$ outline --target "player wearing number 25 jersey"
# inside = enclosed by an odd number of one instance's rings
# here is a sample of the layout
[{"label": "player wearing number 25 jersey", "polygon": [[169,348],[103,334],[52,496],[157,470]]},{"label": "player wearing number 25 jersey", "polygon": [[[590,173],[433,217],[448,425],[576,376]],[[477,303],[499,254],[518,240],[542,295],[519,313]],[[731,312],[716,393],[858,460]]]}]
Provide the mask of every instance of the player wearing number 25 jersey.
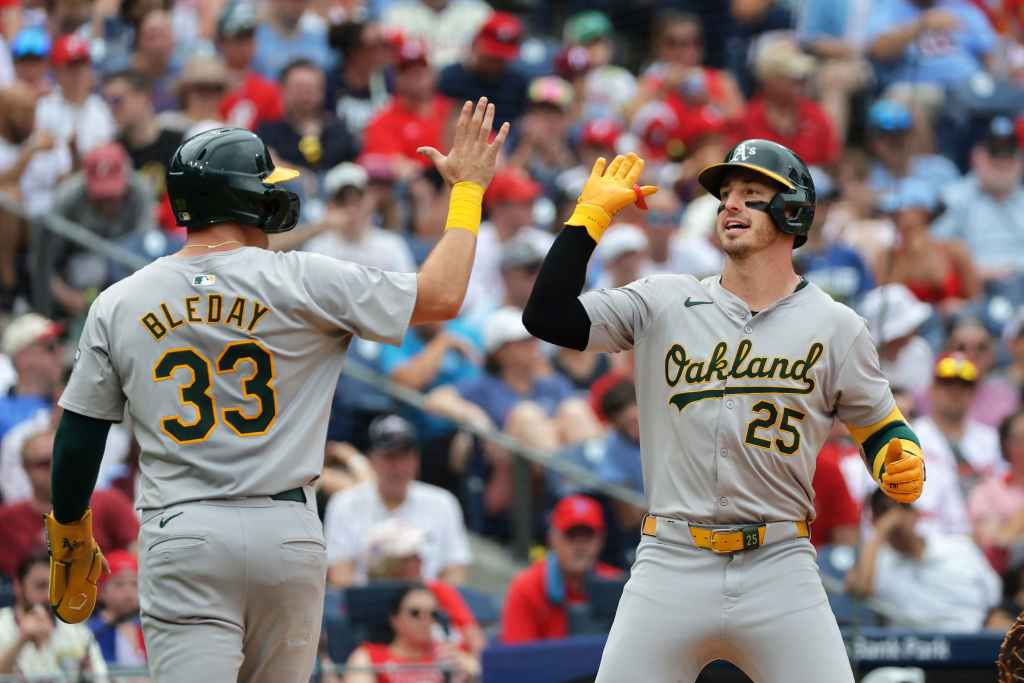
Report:
[{"label": "player wearing number 25 jersey", "polygon": [[180,252],[160,259],[102,293],[91,307],[79,344],[79,356],[61,404],[65,408],[54,447],[53,511],[46,520],[51,557],[50,603],[59,618],[77,623],[92,612],[103,558],[92,537],[88,504],[109,424],[129,416],[141,450],[137,506],[142,512],[139,543],[140,607],[153,681],[309,681],[319,638],[327,564],[324,539],[311,486],[321,472],[330,400],[352,337],[400,345],[408,325],[454,317],[461,304],[471,270],[482,198],[508,125],[488,144],[494,106],[464,104],[450,155],[423,147],[453,192],[446,232],[417,273],[390,273],[314,254],[269,252],[267,234],[291,229],[298,219],[298,198],[279,185],[299,173],[273,165],[264,142],[247,130],[227,128],[205,132],[184,142],[168,165],[168,191],[177,221],[189,230]]},{"label": "player wearing number 25 jersey", "polygon": [[699,280],[689,275],[656,275],[619,288],[580,293],[588,259],[615,211],[653,189],[636,186],[644,163],[633,155],[616,158],[606,170],[599,159],[572,216],[547,255],[524,313],[526,327],[543,339],[580,350],[613,352],[634,348],[646,514],[636,561],[618,607],[596,679],[601,681],[693,682],[708,661],[731,660],[758,683],[852,683],[853,678],[840,633],[820,581],[807,529],[814,515],[812,480],[817,454],[838,416],[862,446],[867,465],[886,493],[906,503],[920,495],[924,474],[920,446],[895,406],[864,320],[794,272],[791,251],[805,242],[814,212],[814,189],[807,167],[791,150],[768,140],[748,140],[734,147],[725,160],[702,171],[698,180],[721,201],[716,230],[726,257],[722,274]]}]

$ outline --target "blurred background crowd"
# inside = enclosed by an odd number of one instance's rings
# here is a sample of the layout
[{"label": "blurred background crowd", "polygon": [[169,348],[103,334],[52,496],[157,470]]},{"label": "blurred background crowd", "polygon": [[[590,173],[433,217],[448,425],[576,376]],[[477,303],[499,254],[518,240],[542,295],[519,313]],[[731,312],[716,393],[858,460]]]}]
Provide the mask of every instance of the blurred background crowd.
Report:
[{"label": "blurred background crowd", "polygon": [[[365,0],[0,0],[0,571],[10,606],[0,610],[0,675],[146,665],[137,616],[134,491],[139,449],[124,426],[112,430],[93,504],[95,534],[115,570],[100,587],[103,605],[87,628],[53,623],[47,609],[42,514],[49,510],[49,475],[57,404],[89,304],[103,288],[183,243],[164,192],[164,167],[180,142],[201,131],[226,125],[253,129],[269,144],[277,163],[302,171],[288,186],[302,197],[302,221],[292,232],[272,236],[271,249],[303,249],[389,270],[415,271],[443,230],[448,191],[418,146],[447,149],[460,102],[486,95],[513,130],[487,194],[474,269],[462,314],[451,323],[412,327],[400,349],[356,340],[348,358],[385,380],[339,379],[318,487],[330,562],[322,675],[328,681],[330,664],[446,666],[455,677],[474,678],[486,644],[563,637],[581,628],[577,606],[594,602],[590,591],[627,576],[644,511],[636,500],[607,494],[549,469],[543,461],[572,463],[598,480],[642,492],[632,354],[592,354],[545,346],[528,334],[519,317],[542,261],[597,157],[635,151],[648,162],[642,182],[661,186],[646,211],[622,210],[595,252],[587,285],[613,288],[654,273],[714,274],[723,262],[713,229],[718,202],[698,185],[695,175],[743,138],[769,138],[791,147],[813,168],[818,205],[808,242],[794,253],[797,271],[867,318],[893,389],[922,442],[929,469],[924,496],[908,510],[879,495],[845,429],[836,429],[818,458],[813,538],[835,597],[900,595],[909,612],[872,614],[877,623],[964,631],[1005,630],[1024,605],[1024,79],[1024,3],[1019,0]],[[531,489],[532,562],[497,590],[473,586],[474,538],[506,548],[520,486]],[[383,581],[394,588],[373,610],[384,640],[342,626],[357,610],[353,589]],[[517,484],[514,465],[519,447],[543,456]],[[349,672],[344,681],[407,680]]]}]

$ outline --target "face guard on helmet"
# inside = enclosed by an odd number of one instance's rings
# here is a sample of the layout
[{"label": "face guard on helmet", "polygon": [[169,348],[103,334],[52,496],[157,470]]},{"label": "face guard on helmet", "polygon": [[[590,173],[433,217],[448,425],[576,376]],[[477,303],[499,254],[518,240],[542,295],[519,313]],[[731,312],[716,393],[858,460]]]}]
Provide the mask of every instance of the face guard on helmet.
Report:
[{"label": "face guard on helmet", "polygon": [[778,143],[761,139],[751,139],[741,142],[729,151],[723,163],[715,164],[702,170],[697,181],[712,195],[718,197],[722,180],[727,172],[735,168],[746,168],[761,174],[781,184],[784,188],[776,193],[769,202],[757,201],[745,202],[748,208],[767,212],[776,226],[782,232],[795,235],[794,249],[805,243],[813,220],[816,201],[813,181],[807,166],[795,153]]},{"label": "face guard on helmet", "polygon": [[220,128],[201,133],[185,141],[174,154],[167,168],[166,185],[177,226],[194,227],[221,222],[232,221],[259,228],[265,233],[278,233],[292,229],[297,222],[299,214],[299,196],[275,185],[299,176],[299,171],[282,167],[275,167],[265,143],[251,131],[238,128]]}]

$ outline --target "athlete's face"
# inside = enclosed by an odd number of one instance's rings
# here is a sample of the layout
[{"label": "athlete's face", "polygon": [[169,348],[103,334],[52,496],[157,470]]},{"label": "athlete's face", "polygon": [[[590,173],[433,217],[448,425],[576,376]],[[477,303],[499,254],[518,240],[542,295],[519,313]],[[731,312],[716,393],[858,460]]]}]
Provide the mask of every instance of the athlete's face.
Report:
[{"label": "athlete's face", "polygon": [[746,169],[737,169],[728,172],[724,177],[720,189],[721,208],[717,217],[717,234],[726,255],[735,260],[743,260],[783,240],[792,239],[778,230],[766,212],[749,208],[747,202],[770,202],[779,189],[779,185],[757,172]]}]

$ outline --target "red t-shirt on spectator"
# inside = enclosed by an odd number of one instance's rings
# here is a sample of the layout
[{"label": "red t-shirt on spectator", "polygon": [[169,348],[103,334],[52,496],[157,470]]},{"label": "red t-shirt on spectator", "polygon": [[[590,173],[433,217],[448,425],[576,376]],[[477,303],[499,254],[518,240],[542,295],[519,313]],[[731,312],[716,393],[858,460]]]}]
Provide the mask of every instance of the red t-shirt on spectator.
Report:
[{"label": "red t-shirt on spectator", "polygon": [[818,547],[831,543],[834,530],[841,526],[857,526],[859,522],[859,507],[851,495],[839,465],[842,450],[836,444],[826,443],[822,448],[817,458],[816,468],[812,481],[812,487],[815,493],[814,504],[816,516],[810,528],[812,545]]},{"label": "red t-shirt on spectator", "polygon": [[422,146],[441,148],[442,134],[452,105],[448,98],[436,95],[431,103],[427,114],[422,116],[412,111],[396,98],[375,115],[369,122],[364,133],[362,155],[372,156],[383,155],[401,155],[425,168],[430,167],[433,163],[424,156],[417,154],[416,150]]},{"label": "red t-shirt on spectator", "polygon": [[220,103],[221,119],[229,125],[254,130],[261,124],[280,120],[283,115],[283,99],[280,85],[254,71],[249,71],[239,85],[224,96]]},{"label": "red t-shirt on spectator", "polygon": [[[46,549],[43,515],[33,508],[30,500],[0,506],[0,573],[13,577],[20,563],[31,556]],[[138,538],[139,524],[130,500],[120,491],[112,489],[95,490],[90,502],[93,517],[92,522],[93,535],[103,552],[118,549],[125,549]]]},{"label": "red t-shirt on spectator", "polygon": [[840,143],[833,124],[826,111],[819,102],[806,98],[801,99],[798,105],[798,113],[799,123],[795,132],[791,134],[784,134],[774,128],[767,118],[764,97],[758,94],[751,98],[747,105],[745,116],[736,124],[733,144],[745,139],[760,138],[774,141],[791,149],[808,165],[826,165],[837,160],[841,151]]},{"label": "red t-shirt on spectator", "polygon": [[[546,585],[547,559],[537,562],[516,574],[509,587],[502,611],[500,642],[505,643],[516,643],[544,639],[564,638],[569,635],[567,614],[564,606],[554,604],[548,599]],[[594,570],[599,577],[620,578],[623,572],[616,567],[598,562]],[[573,604],[587,602],[585,594],[566,584],[565,604]]]}]

